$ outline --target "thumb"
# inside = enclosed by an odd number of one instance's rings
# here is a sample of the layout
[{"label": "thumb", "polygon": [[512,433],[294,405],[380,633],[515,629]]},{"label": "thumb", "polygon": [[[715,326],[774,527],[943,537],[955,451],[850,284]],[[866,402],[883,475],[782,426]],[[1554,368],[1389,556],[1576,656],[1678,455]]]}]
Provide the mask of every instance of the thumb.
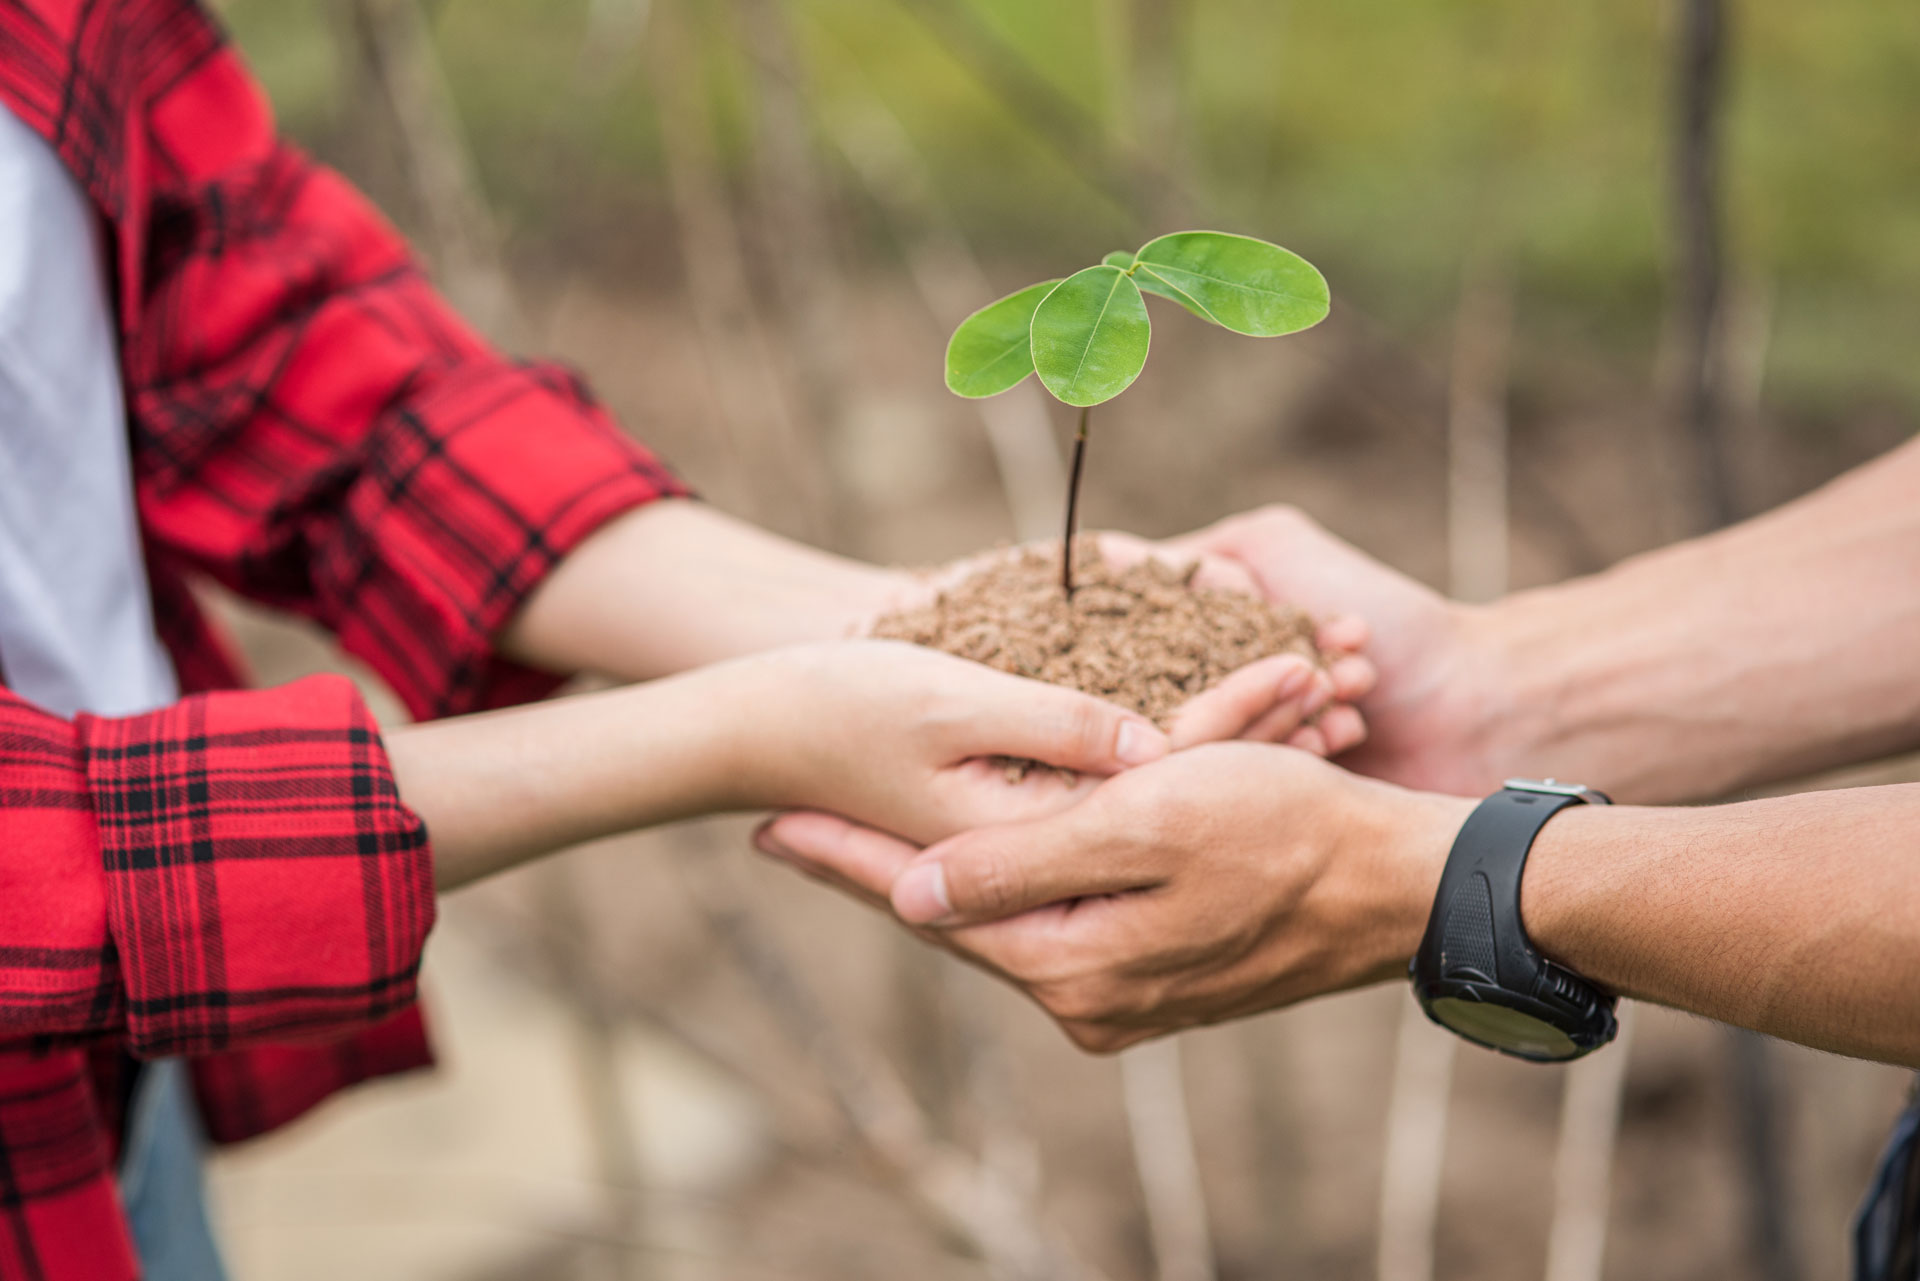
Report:
[{"label": "thumb", "polygon": [[781,814],[763,823],[754,833],[753,844],[759,851],[878,906],[885,906],[893,882],[919,852],[915,846],[887,834],[826,813],[800,811]]},{"label": "thumb", "polygon": [[973,925],[1009,918],[1057,902],[1156,886],[1165,878],[1099,840],[1097,830],[1090,829],[1084,813],[1098,803],[1090,801],[1065,813],[1033,822],[972,830],[932,847],[908,864],[893,882],[890,899],[897,916],[910,925],[947,927]]},{"label": "thumb", "polygon": [[1031,760],[1080,773],[1106,776],[1161,759],[1171,750],[1168,737],[1143,716],[1087,694],[998,672],[982,671],[988,679],[970,701],[969,713],[956,728],[951,746],[964,757],[1003,756]]},{"label": "thumb", "polygon": [[1199,744],[1247,736],[1257,725],[1265,729],[1270,719],[1274,723],[1266,738],[1284,737],[1317,711],[1331,691],[1328,679],[1320,677],[1312,663],[1298,654],[1286,653],[1258,660],[1237,670],[1219,684],[1190,700],[1176,715],[1170,736],[1176,751]]},{"label": "thumb", "polygon": [[1101,531],[1096,535],[1102,557],[1112,569],[1123,570],[1142,561],[1157,561],[1179,572],[1191,572],[1194,586],[1249,595],[1259,595],[1259,585],[1253,574],[1238,562],[1209,552],[1190,542],[1198,536],[1155,542],[1130,534],[1114,531]]}]

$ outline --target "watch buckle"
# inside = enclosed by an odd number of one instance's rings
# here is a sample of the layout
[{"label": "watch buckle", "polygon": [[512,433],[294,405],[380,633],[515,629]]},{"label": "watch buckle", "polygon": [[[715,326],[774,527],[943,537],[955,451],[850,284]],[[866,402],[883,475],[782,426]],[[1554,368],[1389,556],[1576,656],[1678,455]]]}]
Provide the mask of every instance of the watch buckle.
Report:
[{"label": "watch buckle", "polygon": [[1564,783],[1550,777],[1543,780],[1517,779],[1508,779],[1503,782],[1503,789],[1524,792],[1585,798],[1595,794],[1584,784]]}]

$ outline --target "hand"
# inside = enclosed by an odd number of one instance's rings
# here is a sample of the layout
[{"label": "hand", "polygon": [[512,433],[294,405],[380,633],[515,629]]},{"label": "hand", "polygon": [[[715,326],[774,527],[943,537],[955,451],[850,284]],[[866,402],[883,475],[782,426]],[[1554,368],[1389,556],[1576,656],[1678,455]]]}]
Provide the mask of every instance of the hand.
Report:
[{"label": "hand", "polygon": [[1348,773],[1293,749],[1237,743],[1200,747],[1110,779],[1077,805],[1041,820],[967,832],[920,852],[905,842],[820,814],[788,814],[769,822],[755,839],[761,849],[874,902],[890,902],[902,920],[1032,995],[1082,1048],[1106,1052],[1179,1028],[1227,1019],[1399,974],[1417,944],[1451,840],[1472,802],[1415,793]]},{"label": "hand", "polygon": [[[1368,641],[1366,624],[1349,615],[1323,620],[1315,641],[1327,661],[1324,670],[1294,656],[1276,656],[1247,665],[1182,708],[1169,730],[1175,749],[1230,739],[1286,743],[1318,755],[1331,756],[1353,748],[1366,739],[1366,724],[1351,703],[1372,688],[1376,677],[1371,663],[1357,653]],[[1102,555],[1117,568],[1152,558],[1182,569],[1192,566],[1197,585],[1252,595],[1260,594],[1256,579],[1240,563],[1219,556],[1171,548],[1126,534],[1103,531],[1095,535]],[[947,588],[998,559],[1027,550],[1002,548],[963,558],[897,582],[887,598],[859,630],[864,634],[881,615],[919,607]]]},{"label": "hand", "polygon": [[[431,827],[438,887],[452,889],[564,846],[711,813],[805,806],[832,811],[926,843],[973,826],[1045,816],[1092,790],[1099,777],[1159,759],[1171,750],[1168,738],[1144,718],[1086,695],[1005,675],[979,665],[897,642],[847,641],[761,653],[661,680],[502,711],[396,728],[384,740],[403,798]],[[1060,768],[1029,771],[1015,784],[994,757],[1034,759]]]},{"label": "hand", "polygon": [[[709,670],[718,701],[711,714],[740,725],[730,769],[738,784],[730,806],[745,809],[807,807],[841,814],[923,843],[969,828],[1052,813],[1090,792],[1101,777],[1160,759],[1172,749],[1168,738],[1143,717],[1089,695],[1004,674],[978,664],[900,642],[848,641],[777,651]],[[1054,766],[1015,776],[1007,767],[1009,757]]]},{"label": "hand", "polygon": [[1445,600],[1431,589],[1363,554],[1292,507],[1269,506],[1159,544],[1170,554],[1216,558],[1241,568],[1264,597],[1278,604],[1291,604],[1330,620],[1334,644],[1323,635],[1322,649],[1355,651],[1364,645],[1378,675],[1377,683],[1353,696],[1368,728],[1367,743],[1342,760],[1352,769],[1410,786],[1461,794],[1481,794],[1497,785],[1500,777],[1487,739],[1498,688],[1495,651],[1481,634],[1481,611]]},{"label": "hand", "polygon": [[[1260,665],[1252,664],[1184,707],[1172,730],[1177,748],[1230,739],[1283,743],[1326,758],[1358,748],[1368,737],[1367,723],[1354,704],[1375,687],[1378,675],[1371,660],[1360,653],[1371,639],[1366,622],[1351,614],[1321,615],[1314,641],[1325,662],[1325,669],[1315,670],[1307,694],[1297,700],[1278,697],[1265,709],[1250,702],[1244,693],[1236,701],[1223,697],[1221,692]],[[1263,597],[1273,604],[1294,605],[1262,590],[1259,580],[1238,560],[1170,542],[1156,543],[1123,533],[1104,531],[1096,535],[1104,558],[1119,567],[1150,557],[1183,569],[1192,565],[1196,585]],[[1229,704],[1251,713],[1238,729],[1229,727]]]}]

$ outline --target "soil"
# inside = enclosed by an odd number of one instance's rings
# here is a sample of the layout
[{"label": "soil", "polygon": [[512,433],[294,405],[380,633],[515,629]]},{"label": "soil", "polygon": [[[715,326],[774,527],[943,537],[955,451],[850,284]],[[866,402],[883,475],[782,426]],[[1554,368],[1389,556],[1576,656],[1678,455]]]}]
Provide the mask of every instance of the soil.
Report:
[{"label": "soil", "polygon": [[1061,589],[1059,553],[1026,548],[995,560],[943,591],[930,604],[882,617],[873,628],[875,637],[908,641],[967,658],[1010,673],[1078,689],[1143,713],[1165,729],[1183,704],[1249,662],[1289,651],[1319,662],[1312,620],[1300,611],[1277,608],[1249,595],[1194,584],[1194,572],[1147,560],[1116,570],[1099,557],[1095,541],[1083,538],[1075,546],[1075,591],[1070,603]]}]

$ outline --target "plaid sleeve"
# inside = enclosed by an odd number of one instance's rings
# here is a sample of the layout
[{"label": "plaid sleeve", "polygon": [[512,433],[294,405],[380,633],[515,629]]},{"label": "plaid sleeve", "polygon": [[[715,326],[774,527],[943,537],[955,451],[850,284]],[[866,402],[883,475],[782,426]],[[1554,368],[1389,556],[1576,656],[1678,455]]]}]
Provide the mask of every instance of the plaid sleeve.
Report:
[{"label": "plaid sleeve", "polygon": [[413,1001],[420,953],[435,913],[431,861],[423,826],[399,800],[376,728],[348,680],[318,676],[277,690],[197,696],[144,716],[63,721],[0,689],[0,1041],[15,1043],[122,1038],[136,1056],[197,1054],[251,1042],[336,1037],[385,1018]]},{"label": "plaid sleeve", "polygon": [[349,184],[278,139],[266,103],[230,49],[218,45],[173,80],[146,112],[151,190],[141,230],[143,285],[123,326],[140,511],[158,553],[208,573],[245,595],[316,618],[391,683],[416,716],[448,715],[535,696],[552,680],[495,658],[493,639],[554,564],[605,521],[637,505],[687,490],[646,450],[623,434],[572,375],[556,366],[513,363],[482,342],[434,292],[392,229]]}]

